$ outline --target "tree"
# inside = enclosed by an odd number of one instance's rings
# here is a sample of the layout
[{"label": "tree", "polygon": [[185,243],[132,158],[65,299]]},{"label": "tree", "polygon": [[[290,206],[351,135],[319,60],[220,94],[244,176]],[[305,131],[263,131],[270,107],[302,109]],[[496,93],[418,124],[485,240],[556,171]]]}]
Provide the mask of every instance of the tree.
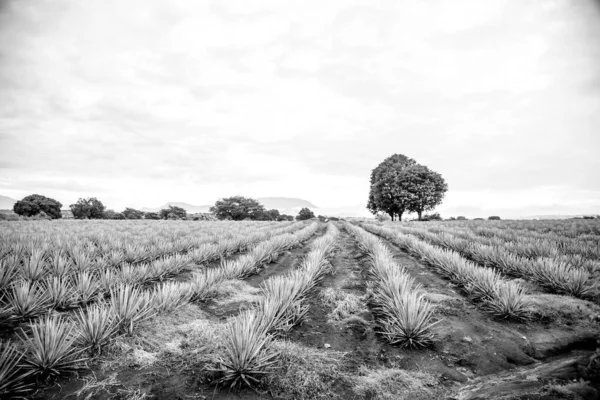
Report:
[{"label": "tree", "polygon": [[121,220],[122,220],[126,219],[123,213],[119,213],[114,211],[114,210],[109,209],[104,211],[104,219]]},{"label": "tree", "polygon": [[74,204],[70,205],[70,208],[73,214],[74,218],[79,219],[100,219],[104,217],[105,206],[99,200],[94,197],[85,199],[81,198]]},{"label": "tree", "polygon": [[411,166],[415,165],[416,161],[401,154],[394,154],[386,159],[381,163],[371,172],[370,185],[371,183],[367,208],[375,215],[379,212],[385,212],[394,220],[396,216],[401,220],[403,213],[407,210],[411,197],[402,186],[404,171]]},{"label": "tree", "polygon": [[185,219],[187,215],[187,214],[186,210],[180,207],[169,205],[169,209],[162,209],[159,211],[159,215],[161,219]]},{"label": "tree", "polygon": [[147,212],[144,214],[144,218],[150,220],[157,220],[161,219],[158,213],[154,212]]},{"label": "tree", "polygon": [[422,220],[427,221],[439,221],[443,220],[439,213],[435,213],[431,214],[425,214],[422,219]]},{"label": "tree", "polygon": [[281,216],[279,211],[276,209],[272,209],[270,210],[269,210],[265,213],[269,216],[269,220],[276,221],[278,221],[280,217]]},{"label": "tree", "polygon": [[125,219],[142,219],[144,216],[144,212],[131,208],[125,208],[125,209],[122,213]]},{"label": "tree", "polygon": [[294,217],[290,215],[284,214],[282,214],[278,217],[277,221],[293,221],[294,219]]},{"label": "tree", "polygon": [[255,220],[262,218],[266,211],[264,206],[256,200],[240,196],[234,196],[222,199],[217,201],[214,206],[209,209],[219,220],[235,220],[237,221],[246,219]]},{"label": "tree", "polygon": [[314,213],[309,209],[305,207],[306,208],[302,208],[299,213],[296,217],[296,220],[300,221],[303,220],[307,220],[315,217]]},{"label": "tree", "polygon": [[400,186],[409,199],[407,202],[407,210],[418,213],[418,219],[422,221],[422,213],[433,209],[442,202],[444,196],[448,188],[447,184],[440,174],[431,170],[427,167],[422,165],[417,164],[409,167],[404,170],[401,177],[402,181]]},{"label": "tree", "polygon": [[23,198],[22,200],[16,202],[13,206],[13,210],[16,214],[29,217],[34,216],[42,212],[52,219],[58,219],[62,217],[61,210],[62,204],[56,200],[37,194],[33,194]]},{"label": "tree", "polygon": [[498,216],[492,216],[488,217],[488,220],[500,220],[502,219]]},{"label": "tree", "polygon": [[455,219],[460,220],[466,220],[468,219],[464,216],[459,216]]}]

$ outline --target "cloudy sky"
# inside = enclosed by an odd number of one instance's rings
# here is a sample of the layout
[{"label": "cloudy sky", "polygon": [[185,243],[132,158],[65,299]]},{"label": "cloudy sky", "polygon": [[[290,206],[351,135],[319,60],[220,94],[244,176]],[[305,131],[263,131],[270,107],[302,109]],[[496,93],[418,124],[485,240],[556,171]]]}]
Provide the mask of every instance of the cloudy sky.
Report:
[{"label": "cloudy sky", "polygon": [[0,0],[0,194],[17,198],[33,193],[49,195],[68,205],[81,197],[96,196],[111,208],[157,206],[171,200],[205,205],[228,195],[300,197],[323,207],[366,205],[370,171],[391,153],[405,154],[443,174],[450,188],[440,211],[443,215],[585,213],[600,211],[600,4],[590,0],[383,1],[363,0],[306,1],[62,0]]}]

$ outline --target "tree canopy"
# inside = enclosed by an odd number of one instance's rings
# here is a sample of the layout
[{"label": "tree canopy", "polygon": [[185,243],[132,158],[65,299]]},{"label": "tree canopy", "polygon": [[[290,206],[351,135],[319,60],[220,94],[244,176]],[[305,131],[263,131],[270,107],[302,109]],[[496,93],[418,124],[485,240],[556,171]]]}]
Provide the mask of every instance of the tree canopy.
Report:
[{"label": "tree canopy", "polygon": [[309,209],[305,207],[306,208],[302,208],[299,213],[296,217],[296,221],[297,219],[298,221],[310,219],[315,217],[315,214]]},{"label": "tree canopy", "polygon": [[124,217],[126,219],[142,219],[144,216],[144,212],[142,211],[131,208],[125,208],[125,210],[121,213]]},{"label": "tree canopy", "polygon": [[157,220],[161,219],[158,213],[154,212],[146,212],[144,216],[144,219],[153,220]]},{"label": "tree canopy", "polygon": [[105,206],[99,200],[94,197],[85,199],[81,198],[74,204],[70,205],[70,208],[73,214],[74,218],[79,219],[100,219],[104,217]]},{"label": "tree canopy", "polygon": [[58,219],[62,217],[61,210],[62,204],[56,200],[42,195],[33,194],[23,198],[23,199],[16,202],[13,207],[13,210],[16,214],[29,217],[37,215],[43,212],[49,217],[53,219]]},{"label": "tree canopy", "polygon": [[169,208],[165,209],[161,209],[159,212],[159,217],[162,219],[184,219],[188,216],[186,210],[180,207],[169,205]]},{"label": "tree canopy", "polygon": [[440,204],[447,189],[447,185],[441,175],[418,163],[412,159],[400,154],[394,154],[383,161],[372,171],[370,181],[371,185],[367,207],[373,214],[385,211],[393,220],[397,217],[399,221],[405,212],[416,212],[420,221],[424,211],[432,210],[436,205]]},{"label": "tree canopy", "polygon": [[233,196],[216,201],[214,206],[209,209],[219,220],[235,220],[237,221],[247,219],[255,220],[264,219],[266,212],[265,207],[255,199],[239,196]]}]

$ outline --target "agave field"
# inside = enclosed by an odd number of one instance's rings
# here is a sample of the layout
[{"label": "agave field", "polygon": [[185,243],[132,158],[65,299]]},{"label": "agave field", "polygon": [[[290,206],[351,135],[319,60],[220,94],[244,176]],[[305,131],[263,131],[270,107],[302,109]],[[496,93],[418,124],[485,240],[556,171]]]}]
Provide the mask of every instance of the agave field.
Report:
[{"label": "agave field", "polygon": [[162,221],[20,221],[0,223],[0,398],[80,399],[238,399],[473,399],[504,398],[592,399],[600,397],[600,222],[587,220],[543,221],[346,222]]}]

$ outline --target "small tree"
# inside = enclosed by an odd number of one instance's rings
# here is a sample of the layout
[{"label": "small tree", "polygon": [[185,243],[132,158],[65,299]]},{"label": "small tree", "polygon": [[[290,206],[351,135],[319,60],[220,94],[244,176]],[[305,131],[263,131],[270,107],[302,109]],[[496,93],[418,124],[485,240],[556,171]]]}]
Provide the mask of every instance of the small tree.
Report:
[{"label": "small tree", "polygon": [[248,219],[249,220],[256,220],[262,218],[265,214],[266,211],[264,206],[256,200],[251,198],[247,198],[242,196],[234,196],[222,199],[217,201],[214,206],[209,209],[219,220],[236,220],[236,221]]},{"label": "small tree", "polygon": [[500,220],[502,219],[498,216],[492,216],[488,217],[488,220]]},{"label": "small tree", "polygon": [[125,208],[125,209],[122,213],[125,219],[142,219],[144,216],[144,212],[131,208]]},{"label": "small tree", "polygon": [[460,220],[466,220],[468,219],[464,216],[459,216],[455,219]]},{"label": "small tree", "polygon": [[294,219],[294,217],[290,215],[285,214],[281,214],[277,220],[278,221],[293,221]]},{"label": "small tree", "polygon": [[13,210],[16,214],[29,217],[34,216],[43,212],[51,219],[58,219],[62,217],[61,210],[62,204],[56,200],[37,194],[33,194],[23,198],[22,200],[16,202],[13,207]]},{"label": "small tree", "polygon": [[435,213],[431,214],[425,214],[422,219],[424,221],[432,221],[436,220],[437,221],[441,221],[442,219],[442,217],[438,214],[440,213]]},{"label": "small tree", "polygon": [[428,167],[420,165],[414,165],[403,171],[403,188],[409,195],[410,199],[407,207],[409,211],[418,213],[418,219],[422,221],[422,212],[431,210],[442,202],[444,196],[448,188],[447,184],[440,174],[429,169]]},{"label": "small tree", "polygon": [[81,198],[74,204],[70,205],[70,208],[73,214],[74,218],[79,219],[100,219],[104,217],[105,206],[99,200],[94,197],[85,199]]},{"label": "small tree", "polygon": [[147,212],[144,214],[144,218],[150,220],[157,220],[161,219],[158,213],[154,212]]},{"label": "small tree", "polygon": [[187,215],[187,214],[186,210],[180,207],[170,205],[168,209],[164,209],[160,210],[159,215],[161,219],[185,219]]},{"label": "small tree", "polygon": [[309,209],[305,207],[306,208],[302,208],[299,213],[296,217],[296,220],[300,221],[303,220],[307,220],[315,217],[314,213]]}]

